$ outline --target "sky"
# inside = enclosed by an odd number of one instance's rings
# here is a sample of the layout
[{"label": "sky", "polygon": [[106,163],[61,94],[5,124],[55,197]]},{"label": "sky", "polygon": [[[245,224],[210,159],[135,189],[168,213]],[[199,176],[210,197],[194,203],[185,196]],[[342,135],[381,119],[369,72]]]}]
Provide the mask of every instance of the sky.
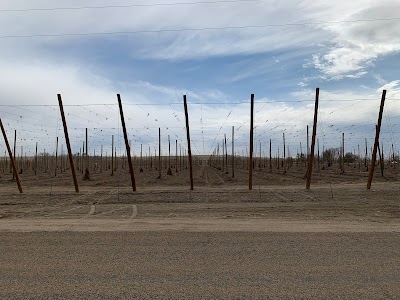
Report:
[{"label": "sky", "polygon": [[[365,147],[365,138],[370,149],[373,142],[382,91],[387,90],[381,141],[388,156],[392,145],[396,153],[400,150],[400,143],[395,142],[400,136],[400,20],[400,2],[392,0],[374,1],[365,0],[345,1],[295,1],[239,0],[223,1],[170,0],[146,1],[119,0],[53,1],[2,0],[0,6],[0,114],[10,140],[17,129],[17,150],[31,155],[37,141],[41,150],[54,154],[57,136],[65,149],[57,99],[57,93],[62,94],[73,151],[80,152],[86,127],[89,133],[89,151],[111,151],[111,136],[115,135],[119,154],[124,150],[116,93],[121,94],[132,151],[137,156],[141,144],[154,155],[160,126],[162,134],[163,153],[167,148],[168,138],[187,148],[182,95],[187,95],[193,153],[210,155],[226,135],[230,152],[234,125],[235,147],[238,154],[245,154],[249,146],[249,131],[250,95],[255,94],[255,152],[267,155],[271,138],[275,155],[283,146],[283,132],[291,156],[306,149],[306,126],[312,128],[315,88],[320,87],[320,98],[317,133],[321,149],[340,146],[342,133],[345,132],[345,152],[353,152]],[[4,155],[4,142],[1,138],[0,153]]]}]

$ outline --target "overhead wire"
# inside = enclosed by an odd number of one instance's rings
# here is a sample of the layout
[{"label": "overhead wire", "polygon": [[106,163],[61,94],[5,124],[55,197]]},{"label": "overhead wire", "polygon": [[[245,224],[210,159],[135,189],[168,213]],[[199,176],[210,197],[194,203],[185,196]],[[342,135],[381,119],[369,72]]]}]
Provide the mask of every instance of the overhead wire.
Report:
[{"label": "overhead wire", "polygon": [[114,9],[138,7],[146,7],[169,6],[193,5],[214,4],[238,3],[242,2],[243,3],[257,2],[261,0],[216,0],[214,1],[207,1],[185,2],[158,3],[146,3],[142,4],[134,3],[136,4],[116,5],[89,6],[53,7],[30,8],[14,9],[0,9],[0,13],[17,12],[35,12],[48,11],[71,10],[84,10],[97,9],[95,10],[102,9]]},{"label": "overhead wire", "polygon": [[212,27],[186,28],[169,28],[150,30],[142,30],[101,32],[81,32],[65,33],[43,34],[23,34],[19,35],[15,34],[5,35],[1,35],[0,39],[20,39],[25,38],[58,37],[76,37],[114,35],[127,35],[140,34],[163,33],[184,32],[199,31],[197,32],[206,31],[233,30],[250,29],[258,29],[279,27],[294,26],[324,25],[331,25],[343,23],[373,22],[380,21],[396,21],[400,20],[399,16],[394,18],[387,18],[365,19],[352,20],[332,21],[306,22],[274,24],[252,25],[234,26]]}]

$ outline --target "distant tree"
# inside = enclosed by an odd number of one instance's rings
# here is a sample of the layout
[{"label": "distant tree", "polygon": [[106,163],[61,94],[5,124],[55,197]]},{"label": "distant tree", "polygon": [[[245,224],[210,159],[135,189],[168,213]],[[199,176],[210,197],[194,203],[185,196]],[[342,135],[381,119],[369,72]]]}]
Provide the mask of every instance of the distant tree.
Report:
[{"label": "distant tree", "polygon": [[359,158],[358,156],[353,154],[354,153],[348,152],[347,152],[344,157],[344,162],[347,163],[347,164],[356,162]]},{"label": "distant tree", "polygon": [[40,156],[50,157],[51,155],[51,154],[47,152],[41,152],[37,155]]},{"label": "distant tree", "polygon": [[338,152],[336,148],[329,148],[324,151],[322,157],[323,162],[327,163],[329,168],[332,165],[334,161],[334,160],[338,158],[337,152],[338,154]]}]

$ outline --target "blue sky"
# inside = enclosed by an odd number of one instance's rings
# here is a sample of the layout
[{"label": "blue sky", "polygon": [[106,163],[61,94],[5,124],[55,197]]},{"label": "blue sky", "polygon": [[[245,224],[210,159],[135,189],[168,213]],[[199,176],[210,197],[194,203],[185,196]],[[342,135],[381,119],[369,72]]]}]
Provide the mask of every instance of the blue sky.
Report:
[{"label": "blue sky", "polygon": [[[15,108],[13,104],[56,105],[56,93],[62,93],[65,104],[77,104],[68,108],[74,151],[79,151],[85,127],[91,128],[92,149],[108,143],[112,134],[118,135],[118,115],[116,111],[116,94],[121,93],[125,106],[130,137],[135,151],[143,144],[155,148],[158,126],[163,129],[164,142],[168,134],[185,146],[182,104],[182,95],[187,93],[189,102],[196,103],[189,106],[196,153],[209,154],[226,132],[229,137],[232,125],[236,127],[238,149],[245,149],[248,144],[248,103],[234,104],[249,101],[251,92],[256,95],[256,135],[265,148],[269,139],[273,138],[274,152],[282,142],[281,136],[284,131],[294,154],[301,140],[305,145],[305,127],[312,124],[315,87],[320,87],[321,93],[319,137],[324,148],[339,147],[341,132],[345,132],[348,151],[352,151],[367,138],[372,143],[381,93],[384,88],[388,89],[387,110],[382,131],[382,142],[390,146],[399,137],[400,95],[400,39],[398,35],[400,27],[400,3],[396,1],[263,1],[265,0],[207,3],[191,0],[184,4],[164,5],[175,3],[171,1],[142,2],[138,1],[50,1],[4,0],[0,6],[0,105],[0,115],[7,124],[8,133],[18,130],[21,144],[25,144],[29,153],[36,141],[53,151],[55,135],[60,135],[58,107],[35,107]],[[102,34],[79,36],[62,36],[69,34],[150,31],[161,32],[120,34]],[[162,32],[166,29],[204,29],[172,32]],[[29,10],[37,8],[69,8],[76,9]],[[147,7],[131,6],[138,4],[155,4]],[[62,35],[54,37],[40,37],[36,35]],[[124,7],[92,8],[111,5]],[[226,28],[209,30],[204,28]],[[92,104],[113,104],[97,106]],[[11,9],[24,11],[5,11]]]}]

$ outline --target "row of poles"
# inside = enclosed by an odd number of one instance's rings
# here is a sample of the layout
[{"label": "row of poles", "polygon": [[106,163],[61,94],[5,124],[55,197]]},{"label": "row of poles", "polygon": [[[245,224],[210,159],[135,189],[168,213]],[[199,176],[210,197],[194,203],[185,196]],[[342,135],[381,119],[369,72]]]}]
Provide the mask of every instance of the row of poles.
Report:
[{"label": "row of poles", "polygon": [[[104,159],[105,157],[105,169],[111,169],[111,175],[112,177],[118,166],[117,147],[114,148],[114,135],[111,136],[111,163],[108,159],[107,150],[105,156],[103,156],[103,145],[101,145],[100,155],[96,156],[96,149],[93,150],[93,154],[92,163],[90,160],[90,156],[88,152],[88,128],[86,128],[86,145],[83,141],[83,147],[79,149],[76,160],[77,170],[83,173],[86,168],[89,171],[91,167],[95,171],[99,168],[101,173],[104,168]],[[64,172],[71,167],[67,163],[67,159],[64,159],[63,146],[61,144],[61,154],[58,153],[59,138],[57,135],[56,142],[55,158],[46,152],[46,148],[41,155],[41,167],[46,174],[49,169],[54,169],[54,176],[57,177],[57,170],[60,169],[60,173]],[[18,158],[16,154],[16,142],[17,132],[15,129],[14,134],[14,147],[13,156],[18,170],[20,170],[19,174],[22,174],[25,168],[31,167],[36,176],[39,162],[38,151],[38,142],[36,142],[36,149],[33,161],[23,156],[23,146],[21,146],[21,151]],[[152,157],[150,148],[144,159],[143,157],[143,146],[141,143],[140,148],[140,155],[137,159],[134,154],[133,161],[135,165],[135,157],[137,160],[137,164],[140,168],[142,173],[142,167],[150,165],[151,169],[153,166],[153,157]],[[178,173],[178,165],[181,171],[182,169],[182,146],[179,145],[180,150],[178,155],[178,140],[176,140],[176,153],[175,158],[176,166],[176,170]],[[168,156],[164,165],[171,168],[171,142],[169,134],[168,136]],[[8,163],[5,150],[4,162],[2,162],[3,174]],[[123,163],[121,165],[126,169],[126,154],[122,156]],[[11,164],[9,164],[10,171],[13,175],[13,180],[15,179]],[[154,163],[157,159],[156,148],[154,151]],[[161,134],[159,134],[159,143],[161,143]],[[98,167],[97,162],[98,156],[100,161]],[[183,163],[184,169],[186,164],[184,158]],[[185,153],[187,149],[183,148],[183,152]],[[58,163],[58,159],[60,159],[60,166]],[[161,133],[161,128],[159,128],[159,132]],[[161,152],[160,150],[159,156],[161,156]],[[161,162],[159,165],[161,169]]]},{"label": "row of poles", "polygon": [[[319,95],[319,89],[317,87],[315,97],[314,116],[310,152],[308,159],[306,178],[306,189],[310,190],[316,141],[318,115]],[[379,143],[379,138],[383,112],[386,95],[385,89],[382,94],[374,144],[369,171],[367,185],[367,189],[371,189],[372,180],[375,167],[377,150]],[[65,139],[67,147],[70,167],[76,192],[79,193],[79,187],[68,133],[68,129],[63,106],[61,94],[58,94],[58,100],[63,126]],[[117,94],[118,103],[126,150],[127,158],[133,192],[137,190],[136,185],[130,148],[130,144],[128,138],[121,98],[120,94]],[[248,187],[251,191],[253,187],[253,168],[254,136],[253,132],[254,126],[254,94],[251,94],[250,109],[250,145],[249,150]],[[187,150],[190,175],[190,189],[194,190],[193,177],[193,171],[191,146],[188,111],[187,104],[186,95],[184,95],[183,100],[185,115],[186,128],[188,148]],[[10,146],[8,141],[4,127],[0,117],[0,125],[9,155],[13,171],[20,193],[23,192],[19,177],[15,160]],[[232,172],[234,177],[234,150],[233,141],[234,129],[232,129]],[[161,143],[159,143],[159,154],[161,153]],[[161,155],[159,155],[159,165],[161,166]],[[159,140],[161,136],[161,132],[159,128]]]}]

